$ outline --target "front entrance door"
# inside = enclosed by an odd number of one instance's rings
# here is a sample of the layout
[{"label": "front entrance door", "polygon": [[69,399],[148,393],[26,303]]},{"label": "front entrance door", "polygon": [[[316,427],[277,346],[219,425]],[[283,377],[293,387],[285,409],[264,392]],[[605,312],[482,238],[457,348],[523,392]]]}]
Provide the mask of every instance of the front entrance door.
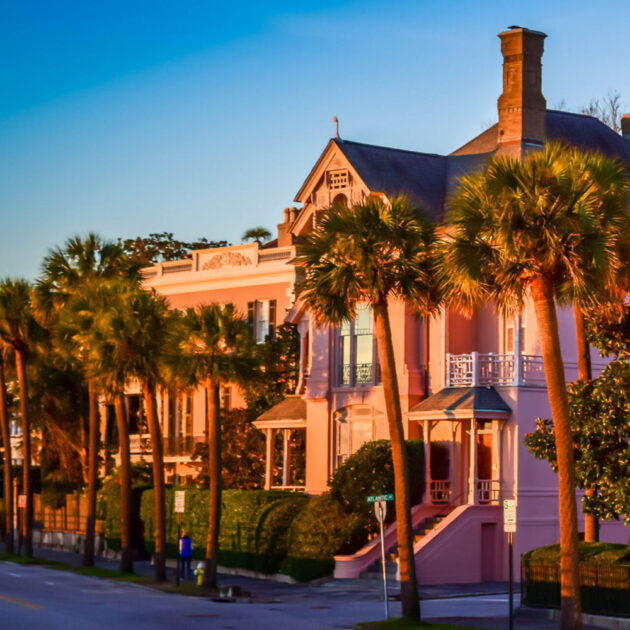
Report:
[{"label": "front entrance door", "polygon": [[477,469],[478,491],[478,499],[479,503],[489,503],[493,499],[492,494],[493,490],[492,485],[493,442],[491,433],[477,433]]}]

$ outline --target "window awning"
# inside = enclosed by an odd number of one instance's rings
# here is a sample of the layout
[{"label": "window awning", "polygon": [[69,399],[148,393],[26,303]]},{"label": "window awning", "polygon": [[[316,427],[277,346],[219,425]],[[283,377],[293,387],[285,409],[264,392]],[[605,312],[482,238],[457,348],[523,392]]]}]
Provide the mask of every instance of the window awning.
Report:
[{"label": "window awning", "polygon": [[445,388],[423,400],[407,412],[409,420],[457,420],[474,418],[479,419],[507,419],[511,414],[511,409],[494,388],[489,386],[485,387],[479,386],[475,387],[457,387]]},{"label": "window awning", "polygon": [[291,395],[261,415],[253,422],[254,426],[260,430],[269,429],[283,429],[302,428],[306,427],[306,402],[300,395]]}]

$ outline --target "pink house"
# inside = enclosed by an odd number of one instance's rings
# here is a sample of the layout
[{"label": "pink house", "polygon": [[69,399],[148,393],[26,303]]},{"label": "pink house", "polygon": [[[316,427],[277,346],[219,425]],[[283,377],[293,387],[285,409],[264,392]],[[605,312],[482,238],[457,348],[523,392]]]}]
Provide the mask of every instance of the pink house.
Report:
[{"label": "pink house", "polygon": [[[503,92],[498,101],[498,123],[446,156],[363,144],[335,137],[328,142],[294,199],[302,207],[287,209],[275,244],[261,249],[256,244],[195,252],[191,260],[167,263],[145,270],[145,284],[168,296],[170,304],[177,309],[204,301],[233,302],[254,318],[257,334],[263,335],[283,320],[297,326],[302,343],[298,391],[257,419],[255,425],[267,434],[266,488],[278,483],[272,478],[271,455],[280,431],[285,465],[280,486],[295,488],[289,476],[289,432],[305,431],[306,493],[324,493],[333,470],[366,441],[389,437],[369,307],[359,308],[353,321],[337,327],[317,327],[293,291],[296,271],[292,262],[299,237],[316,227],[319,215],[337,199],[351,204],[373,194],[385,198],[402,193],[424,208],[435,221],[443,223],[448,199],[462,174],[482,167],[490,154],[501,153],[520,156],[554,139],[619,157],[630,166],[630,118],[624,118],[624,138],[591,116],[548,110],[541,88],[544,33],[514,27],[500,34],[503,63]],[[516,558],[531,548],[558,541],[557,479],[547,463],[535,460],[523,444],[523,436],[534,428],[537,416],[550,417],[541,353],[533,310],[529,304],[515,320],[499,317],[490,304],[479,307],[470,319],[450,310],[429,321],[416,318],[403,302],[391,301],[390,312],[405,430],[408,437],[423,437],[425,444],[440,443],[449,454],[448,474],[433,480],[430,449],[426,451],[426,490],[422,504],[413,508],[416,562],[421,583],[468,582],[507,578],[506,540],[502,530],[502,499],[513,498],[517,503]],[[161,400],[165,436],[202,438],[204,425],[203,394],[176,401],[177,415],[168,414],[168,393]],[[353,556],[337,557],[336,576],[357,577],[378,559],[377,540]],[[572,312],[558,311],[567,381],[578,376]],[[620,523],[604,523],[601,530],[602,540],[627,542],[628,533]],[[173,474],[186,474],[189,450],[170,459]],[[386,533],[386,546],[394,548],[397,534],[392,526]],[[593,350],[592,363],[596,374],[605,364]],[[240,394],[232,387],[231,404],[239,404]]]}]

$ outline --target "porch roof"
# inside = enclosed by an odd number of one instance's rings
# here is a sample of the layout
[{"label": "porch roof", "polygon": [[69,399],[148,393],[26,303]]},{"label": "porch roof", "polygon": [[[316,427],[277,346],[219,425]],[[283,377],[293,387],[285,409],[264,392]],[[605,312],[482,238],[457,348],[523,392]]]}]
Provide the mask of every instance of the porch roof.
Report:
[{"label": "porch roof", "polygon": [[438,420],[442,419],[459,420],[468,418],[489,419],[507,419],[511,414],[511,408],[496,391],[492,386],[478,386],[474,387],[455,387],[445,388],[423,400],[408,411],[409,420]]},{"label": "porch roof", "polygon": [[306,426],[306,403],[300,395],[291,395],[261,415],[252,423],[259,429],[292,428],[300,428]]}]

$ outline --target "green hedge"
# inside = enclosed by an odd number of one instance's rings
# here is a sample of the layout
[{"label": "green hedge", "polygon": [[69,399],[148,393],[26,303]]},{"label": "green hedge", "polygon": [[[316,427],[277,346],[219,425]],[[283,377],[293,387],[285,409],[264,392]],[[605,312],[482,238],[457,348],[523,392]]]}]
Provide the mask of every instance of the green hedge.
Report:
[{"label": "green hedge", "polygon": [[327,493],[313,498],[308,503],[292,522],[288,534],[287,558],[282,565],[282,571],[298,580],[305,581],[329,575],[334,567],[334,554],[353,552],[365,542],[365,516],[361,514],[348,514],[334,497]]},{"label": "green hedge", "polygon": [[[579,547],[581,596],[583,611],[589,613],[625,617],[630,617],[630,600],[628,596],[630,589],[630,564],[628,564],[628,546],[609,543],[580,543]],[[561,599],[560,586],[560,545],[552,545],[530,551],[523,556],[522,571],[523,604],[527,606],[546,608],[559,608]]]}]

